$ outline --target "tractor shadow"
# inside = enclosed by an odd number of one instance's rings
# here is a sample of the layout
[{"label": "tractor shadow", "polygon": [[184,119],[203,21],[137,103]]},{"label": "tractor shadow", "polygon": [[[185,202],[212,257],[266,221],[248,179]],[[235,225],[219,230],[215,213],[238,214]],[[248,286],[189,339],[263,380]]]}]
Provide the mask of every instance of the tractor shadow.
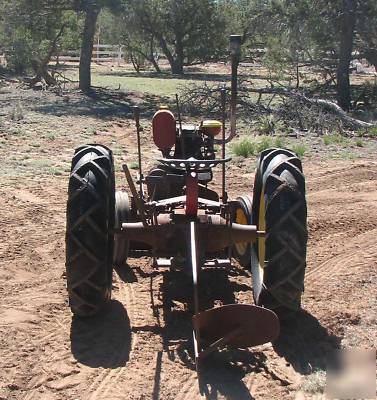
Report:
[{"label": "tractor shadow", "polygon": [[327,355],[340,346],[341,338],[332,334],[311,314],[305,310],[301,310],[287,320],[281,322],[281,329],[280,334],[277,340],[273,342],[273,347],[276,353],[287,361],[296,371],[302,375],[306,375],[310,374],[316,370],[326,370],[326,361]]},{"label": "tractor shadow", "polygon": [[97,315],[89,318],[82,318],[72,317],[70,340],[71,338],[71,351],[76,360],[85,365],[95,368],[101,367],[106,368],[118,368],[127,364],[131,347],[131,332],[130,321],[126,310],[120,302],[113,300]]},{"label": "tractor shadow", "polygon": [[257,374],[264,371],[268,371],[265,365],[267,358],[263,352],[243,350],[234,350],[217,353],[212,354],[203,364],[203,368],[200,377],[201,390],[206,399],[211,400],[216,400],[221,397],[232,400],[253,400],[254,398],[250,390],[252,380],[247,379],[248,386],[243,380],[248,374]]}]

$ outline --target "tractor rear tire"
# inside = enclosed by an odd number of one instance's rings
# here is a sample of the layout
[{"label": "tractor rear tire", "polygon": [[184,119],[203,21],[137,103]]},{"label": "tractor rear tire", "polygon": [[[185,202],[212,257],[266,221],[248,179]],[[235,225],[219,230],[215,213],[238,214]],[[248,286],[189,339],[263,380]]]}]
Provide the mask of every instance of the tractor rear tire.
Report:
[{"label": "tractor rear tire", "polygon": [[253,246],[252,255],[253,294],[256,304],[273,310],[282,318],[298,310],[301,305],[301,296],[304,289],[304,278],[306,266],[307,232],[307,207],[305,195],[305,179],[303,174],[301,161],[294,152],[283,149],[270,149],[261,153],[257,166],[254,188],[252,218],[259,230],[266,230],[266,238],[259,237]]},{"label": "tractor rear tire", "polygon": [[77,149],[73,158],[68,190],[66,241],[66,270],[69,304],[73,314],[84,317],[96,314],[111,298],[113,259],[115,192],[114,166],[112,152],[103,145],[87,145]]},{"label": "tractor rear tire", "polygon": [[[252,199],[250,195],[245,195],[237,198],[235,207],[233,211],[232,221],[239,224],[252,224]],[[244,243],[237,243],[233,245],[232,250],[232,254],[242,267],[250,271],[251,259],[251,244],[247,242]]]}]

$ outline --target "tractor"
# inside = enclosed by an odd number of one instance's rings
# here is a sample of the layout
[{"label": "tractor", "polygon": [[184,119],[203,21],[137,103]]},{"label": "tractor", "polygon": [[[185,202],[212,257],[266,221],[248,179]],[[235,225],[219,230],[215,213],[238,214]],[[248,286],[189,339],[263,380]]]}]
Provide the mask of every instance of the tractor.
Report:
[{"label": "tractor", "polygon": [[[304,285],[307,239],[305,183],[301,162],[295,153],[286,149],[272,148],[262,152],[257,163],[253,191],[232,200],[228,198],[226,183],[226,164],[231,160],[226,154],[226,146],[236,135],[237,72],[240,59],[241,37],[233,34],[230,39],[231,69],[230,129],[228,135],[226,125],[226,89],[221,90],[222,121],[204,120],[196,124],[183,124],[177,96],[177,118],[167,107],[161,107],[155,114],[152,121],[153,141],[162,154],[154,167],[144,176],[142,166],[140,113],[138,107],[134,109],[138,150],[138,176],[135,183],[127,165],[122,166],[130,192],[116,191],[113,154],[109,148],[98,144],[86,145],[78,148],[73,156],[68,190],[66,244],[66,272],[69,303],[72,313],[78,317],[89,317],[97,314],[111,298],[113,267],[125,265],[127,258],[150,256],[157,270],[165,268],[188,274],[192,280],[192,301],[194,305],[192,320],[195,362],[198,370],[202,361],[209,353],[226,348],[246,348],[275,340],[279,334],[280,320],[299,309]],[[254,304],[228,304],[209,309],[202,309],[200,283],[201,273],[207,268],[227,268],[234,260],[251,272]],[[210,187],[214,168],[221,168],[222,190],[218,193]],[[216,157],[216,149],[221,149],[221,157]]]}]

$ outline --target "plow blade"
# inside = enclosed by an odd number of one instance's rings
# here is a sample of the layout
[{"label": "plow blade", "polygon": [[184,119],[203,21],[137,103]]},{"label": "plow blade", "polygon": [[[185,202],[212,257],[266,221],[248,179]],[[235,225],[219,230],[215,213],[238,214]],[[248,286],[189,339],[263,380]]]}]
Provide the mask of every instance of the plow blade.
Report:
[{"label": "plow blade", "polygon": [[215,308],[196,314],[193,318],[194,331],[196,332],[195,342],[199,336],[201,343],[196,343],[198,350],[197,358],[202,359],[207,355],[226,346],[230,348],[247,348],[269,342],[277,338],[279,334],[279,320],[275,313],[270,310],[258,306],[239,304],[233,304]]}]

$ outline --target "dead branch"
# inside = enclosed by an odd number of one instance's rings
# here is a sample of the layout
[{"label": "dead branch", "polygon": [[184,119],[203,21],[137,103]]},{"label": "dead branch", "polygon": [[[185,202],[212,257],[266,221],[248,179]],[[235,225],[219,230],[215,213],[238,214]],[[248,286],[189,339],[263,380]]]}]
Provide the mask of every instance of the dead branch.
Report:
[{"label": "dead branch", "polygon": [[250,88],[247,90],[252,93],[275,95],[290,97],[294,98],[308,105],[314,105],[321,108],[326,111],[331,113],[335,115],[340,119],[348,126],[352,129],[355,130],[362,128],[369,128],[377,125],[357,119],[350,116],[340,107],[335,103],[331,101],[323,99],[310,98],[302,94],[295,91],[289,90],[285,88],[264,88],[260,89]]},{"label": "dead branch", "polygon": [[[276,87],[256,88],[246,78],[241,78],[239,87],[238,108],[238,115],[246,120],[259,119],[267,115],[271,115],[288,127],[296,127],[302,130],[313,130],[321,134],[333,131],[344,133],[344,129],[355,130],[373,127],[377,125],[354,118],[341,109],[338,105],[329,100],[309,97],[297,91],[280,86]],[[192,115],[212,115],[217,118],[220,114],[220,89],[225,86],[221,84],[210,84],[206,83],[199,85],[180,86],[180,95],[182,106],[185,112]],[[253,98],[251,94],[258,94],[257,99]],[[229,94],[230,89],[226,88]]]}]

